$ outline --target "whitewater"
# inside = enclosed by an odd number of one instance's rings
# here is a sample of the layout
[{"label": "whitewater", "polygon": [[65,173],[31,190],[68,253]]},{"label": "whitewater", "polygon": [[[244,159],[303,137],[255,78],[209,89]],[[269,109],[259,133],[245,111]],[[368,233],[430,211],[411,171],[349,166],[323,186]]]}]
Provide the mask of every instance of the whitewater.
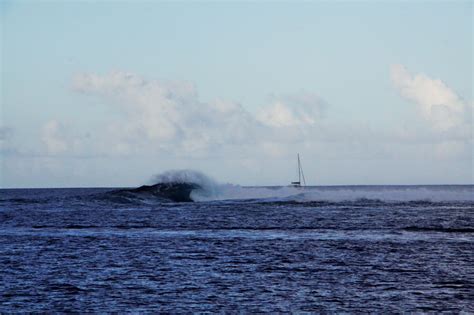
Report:
[{"label": "whitewater", "polygon": [[253,187],[249,187],[227,184],[229,185],[220,185],[213,187],[211,193],[205,191],[202,193],[198,191],[191,195],[195,201],[228,200],[239,200],[252,199],[260,201],[281,201],[290,200],[303,202],[308,201],[327,201],[336,202],[355,201],[364,199],[369,200],[389,202],[420,201],[445,202],[452,202],[456,201],[465,202],[474,202],[474,190],[472,186],[466,185],[439,185],[395,186],[306,186],[302,188],[297,188],[289,186]]},{"label": "whitewater", "polygon": [[[0,312],[68,312],[79,309],[84,312],[166,312],[179,313],[212,312],[344,312],[418,312],[473,312],[474,270],[474,185],[371,186],[251,187],[220,183],[201,173],[190,171],[171,171],[152,177],[144,189],[128,188],[7,189],[0,189]],[[170,198],[184,192],[189,193],[190,202],[177,202]]]},{"label": "whitewater", "polygon": [[200,172],[191,170],[179,170],[166,172],[153,177],[149,184],[164,183],[184,183],[195,184],[200,188],[195,190],[190,194],[192,201],[241,200],[253,200],[258,202],[273,201],[297,201],[301,202],[320,201],[343,202],[347,201],[368,200],[387,202],[429,201],[436,202],[474,202],[474,185],[389,185],[315,186],[294,187],[290,186],[244,186],[220,183]]}]

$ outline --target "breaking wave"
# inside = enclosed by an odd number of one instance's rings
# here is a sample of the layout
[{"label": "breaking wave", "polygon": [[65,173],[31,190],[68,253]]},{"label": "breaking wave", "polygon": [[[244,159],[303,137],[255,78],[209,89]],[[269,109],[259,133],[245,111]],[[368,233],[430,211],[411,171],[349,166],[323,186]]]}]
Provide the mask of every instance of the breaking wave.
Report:
[{"label": "breaking wave", "polygon": [[149,185],[125,191],[118,191],[120,196],[146,199],[158,197],[175,201],[194,201],[198,202],[232,200],[243,200],[259,202],[332,202],[361,201],[394,202],[474,202],[474,185],[400,186],[310,186],[299,188],[287,186],[256,186],[252,187],[229,184],[221,184],[201,172],[190,170],[167,171],[167,172],[154,176]]},{"label": "breaking wave", "polygon": [[169,171],[154,177],[154,183],[189,183],[198,185],[200,188],[192,191],[190,196],[193,201],[234,200],[281,201],[296,201],[300,202],[311,201],[324,201],[335,202],[365,200],[373,200],[385,202],[404,202],[415,201],[448,202],[456,201],[465,202],[474,202],[474,185],[428,185],[406,186],[312,186],[301,188],[286,186],[256,186],[252,187],[229,184],[222,184],[200,172],[189,170]]},{"label": "breaking wave", "polygon": [[198,171],[192,170],[171,170],[159,174],[152,177],[150,184],[182,183],[195,184],[201,187],[212,194],[218,185],[217,182],[204,174]]},{"label": "breaking wave", "polygon": [[281,187],[245,187],[234,185],[221,185],[214,191],[218,193],[213,195],[202,196],[197,193],[192,195],[194,201],[222,200],[243,199],[255,199],[273,201],[296,201],[300,202],[313,201],[323,201],[336,202],[366,200],[372,200],[386,202],[405,202],[414,201],[447,202],[457,201],[464,202],[474,202],[474,186],[316,186],[300,188],[280,186]]}]

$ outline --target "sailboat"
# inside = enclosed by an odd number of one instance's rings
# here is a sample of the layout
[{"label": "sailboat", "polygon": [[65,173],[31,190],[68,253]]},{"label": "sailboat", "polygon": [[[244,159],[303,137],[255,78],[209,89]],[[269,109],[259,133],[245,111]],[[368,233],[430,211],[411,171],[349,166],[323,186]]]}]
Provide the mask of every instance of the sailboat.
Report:
[{"label": "sailboat", "polygon": [[[291,182],[291,186],[294,187],[299,187],[306,186],[306,183],[302,167],[299,154],[298,152],[297,157],[298,175],[298,181],[295,181]],[[303,183],[303,185],[301,184]],[[303,179],[303,182],[302,181]]]}]

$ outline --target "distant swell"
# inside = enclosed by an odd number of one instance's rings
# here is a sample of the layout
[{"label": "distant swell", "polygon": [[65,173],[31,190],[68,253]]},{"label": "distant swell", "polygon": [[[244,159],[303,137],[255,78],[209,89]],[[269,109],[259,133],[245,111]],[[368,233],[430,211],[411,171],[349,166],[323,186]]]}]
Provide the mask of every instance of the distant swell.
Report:
[{"label": "distant swell", "polygon": [[[329,231],[333,230],[344,231],[358,231],[367,230],[364,228],[348,228],[330,227],[326,226],[322,227],[314,226],[301,226],[287,227],[283,228],[279,226],[244,226],[240,225],[236,226],[228,226],[224,228],[218,228],[214,227],[211,229],[207,228],[200,228],[192,225],[187,227],[175,228],[172,229],[176,231],[180,230],[187,231],[203,230],[216,232],[219,231],[234,231],[238,230],[243,231]],[[141,224],[128,224],[126,225],[112,225],[108,226],[98,225],[66,225],[62,226],[50,225],[33,225],[32,228],[40,230],[45,229],[88,230],[86,229],[116,229],[120,230],[143,229],[166,230],[170,230],[170,227],[157,225]],[[401,231],[426,233],[424,232],[454,233],[474,233],[474,228],[452,227],[428,227],[411,226],[399,229],[395,229]],[[386,228],[380,228],[372,227],[371,231],[380,230],[391,230]]]}]

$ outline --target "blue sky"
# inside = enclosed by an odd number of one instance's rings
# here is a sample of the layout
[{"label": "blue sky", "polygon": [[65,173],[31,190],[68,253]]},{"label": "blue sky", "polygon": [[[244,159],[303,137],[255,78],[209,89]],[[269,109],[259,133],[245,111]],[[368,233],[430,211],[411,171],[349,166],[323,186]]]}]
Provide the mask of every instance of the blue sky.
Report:
[{"label": "blue sky", "polygon": [[124,186],[144,183],[155,174],[171,169],[198,169],[220,181],[244,184],[285,184],[292,179],[296,151],[301,153],[308,180],[312,184],[403,184],[472,183],[473,4],[468,1],[442,2],[310,2],[294,3],[246,2],[219,3],[207,2],[61,2],[5,1],[1,5],[2,56],[0,157],[2,161],[1,187]]}]

